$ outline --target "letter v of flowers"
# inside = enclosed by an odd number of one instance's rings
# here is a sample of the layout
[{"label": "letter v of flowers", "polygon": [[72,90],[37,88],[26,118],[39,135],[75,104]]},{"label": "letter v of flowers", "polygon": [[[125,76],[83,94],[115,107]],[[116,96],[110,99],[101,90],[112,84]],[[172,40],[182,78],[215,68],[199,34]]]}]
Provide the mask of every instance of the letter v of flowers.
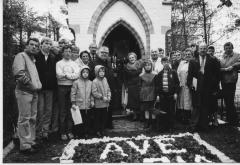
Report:
[{"label": "letter v of flowers", "polygon": [[130,147],[134,148],[136,151],[140,152],[141,156],[142,155],[146,154],[147,151],[150,146],[148,140],[144,140],[143,147],[143,149],[140,149],[139,146],[138,146],[134,143],[131,141],[126,141],[127,144],[131,146]]}]

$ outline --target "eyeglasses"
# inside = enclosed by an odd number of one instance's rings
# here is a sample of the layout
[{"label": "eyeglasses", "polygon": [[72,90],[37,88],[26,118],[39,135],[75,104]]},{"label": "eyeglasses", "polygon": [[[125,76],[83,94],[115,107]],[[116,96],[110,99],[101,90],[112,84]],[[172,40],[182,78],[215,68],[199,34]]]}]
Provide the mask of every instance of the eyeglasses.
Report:
[{"label": "eyeglasses", "polygon": [[105,54],[109,54],[109,52],[107,52],[101,51],[101,53]]}]

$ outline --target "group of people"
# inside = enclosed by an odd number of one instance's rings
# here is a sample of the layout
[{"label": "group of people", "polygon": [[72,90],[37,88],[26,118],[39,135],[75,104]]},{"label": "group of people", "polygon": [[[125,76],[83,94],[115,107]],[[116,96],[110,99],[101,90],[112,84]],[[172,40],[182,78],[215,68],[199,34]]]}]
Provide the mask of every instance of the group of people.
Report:
[{"label": "group of people", "polygon": [[[88,138],[90,134],[102,138],[105,128],[113,129],[112,113],[116,96],[116,77],[121,75],[122,79],[123,89],[125,94],[122,100],[123,108],[133,112],[133,120],[140,120],[145,122],[145,128],[149,128],[155,124],[158,117],[154,110],[159,109],[166,112],[166,129],[174,128],[175,118],[190,125],[199,130],[207,130],[210,122],[216,124],[217,120],[217,103],[218,95],[222,93],[226,107],[227,113],[227,120],[232,125],[236,125],[238,122],[234,101],[237,78],[237,71],[240,66],[240,55],[233,52],[233,45],[227,42],[224,46],[225,54],[220,62],[214,55],[214,47],[203,44],[198,47],[194,45],[182,52],[178,51],[173,53],[168,57],[163,55],[162,49],[151,51],[151,57],[148,59],[137,59],[138,56],[133,52],[128,53],[127,60],[120,61],[120,65],[116,64],[116,59],[110,57],[108,47],[103,46],[98,49],[96,44],[89,45],[89,51],[85,50],[80,53],[80,49],[75,45],[71,45],[67,40],[62,39],[58,42],[58,46],[53,46],[53,41],[49,38],[43,38],[40,43],[37,38],[30,38],[27,42],[25,50],[16,55],[13,64],[13,72],[16,82],[16,86],[15,93],[17,101],[19,113],[18,124],[18,136],[20,140],[20,151],[24,153],[32,153],[36,152],[40,145],[36,140],[47,140],[50,135],[60,135],[61,140],[67,140],[75,137],[84,138]],[[82,124],[74,125],[71,111],[76,111],[79,110],[82,118]],[[222,89],[220,90],[220,80]]]},{"label": "group of people", "polygon": [[[104,128],[113,128],[112,121],[112,111],[111,94],[112,88],[111,78],[113,74],[108,61],[109,48],[105,47],[100,47],[96,55],[97,47],[96,43],[89,46],[90,51],[85,50],[81,52],[77,46],[71,44],[65,39],[61,39],[58,46],[53,46],[53,41],[49,38],[43,38],[40,43],[37,38],[31,38],[27,41],[25,50],[17,54],[14,59],[13,66],[13,73],[16,83],[15,93],[17,101],[19,114],[17,131],[20,142],[20,151],[24,153],[35,153],[41,144],[36,142],[42,142],[42,140],[48,140],[50,135],[56,136],[60,135],[61,140],[67,140],[78,136],[83,137],[87,137],[89,132],[99,137],[102,136]],[[74,111],[80,109],[82,120],[82,124],[74,125],[70,108]]]},{"label": "group of people", "polygon": [[193,43],[190,47],[183,51],[179,51],[171,52],[169,57],[163,57],[158,50],[153,50],[151,53],[151,60],[136,60],[136,55],[132,54],[128,54],[129,62],[124,69],[125,83],[128,95],[127,108],[133,111],[134,119],[138,119],[141,121],[145,121],[145,127],[155,126],[157,120],[156,109],[167,113],[165,117],[167,121],[165,124],[165,129],[172,129],[176,120],[188,125],[191,131],[205,131],[209,130],[209,125],[218,126],[218,99],[223,99],[225,104],[227,122],[232,126],[236,126],[239,122],[234,103],[234,99],[236,90],[236,85],[238,78],[238,71],[240,68],[240,54],[233,52],[233,47],[232,43],[228,42],[224,45],[224,50],[225,52],[221,60],[214,56],[215,50],[214,46],[203,44],[197,45]]}]

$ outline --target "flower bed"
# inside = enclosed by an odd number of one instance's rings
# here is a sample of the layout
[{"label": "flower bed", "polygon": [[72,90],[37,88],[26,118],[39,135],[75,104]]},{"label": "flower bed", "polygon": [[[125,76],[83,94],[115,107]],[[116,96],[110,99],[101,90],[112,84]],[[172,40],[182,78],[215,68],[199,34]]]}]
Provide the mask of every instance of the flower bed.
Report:
[{"label": "flower bed", "polygon": [[79,139],[81,140],[71,140],[65,148],[63,153],[60,159],[60,162],[64,162],[87,163],[103,163],[107,162],[110,163],[125,162],[129,163],[148,162],[176,162],[232,162],[234,161],[230,159],[214,147],[210,145],[201,139],[198,134],[183,133],[185,134],[171,135],[164,135],[151,137],[147,137],[144,135],[139,135],[139,136],[130,138],[116,137],[113,138],[105,137],[101,139],[96,138],[87,140]]}]

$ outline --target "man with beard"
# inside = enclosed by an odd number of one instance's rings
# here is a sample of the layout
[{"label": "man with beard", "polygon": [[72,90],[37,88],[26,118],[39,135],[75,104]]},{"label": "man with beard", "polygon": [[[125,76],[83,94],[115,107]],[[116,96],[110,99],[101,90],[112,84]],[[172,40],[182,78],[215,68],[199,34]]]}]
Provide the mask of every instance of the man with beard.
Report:
[{"label": "man with beard", "polygon": [[[114,77],[113,72],[110,61],[109,60],[109,51],[108,47],[104,46],[103,46],[99,48],[96,58],[94,62],[94,66],[99,65],[101,65],[105,67],[105,76],[107,79],[111,92],[112,93],[115,88],[114,81]],[[113,96],[110,102],[110,104],[108,108],[108,115],[106,125],[107,128],[111,129],[113,128],[112,119],[113,99],[115,99],[114,96]]]},{"label": "man with beard", "polygon": [[35,130],[37,112],[38,92],[42,87],[39,77],[38,72],[35,65],[35,58],[34,56],[38,53],[39,41],[37,38],[30,38],[27,42],[26,49],[22,52],[16,55],[12,66],[13,72],[14,77],[16,82],[15,94],[17,101],[19,113],[18,122],[18,134],[20,141],[20,152],[28,154],[35,153],[37,150],[38,146],[35,140],[36,128]]}]

